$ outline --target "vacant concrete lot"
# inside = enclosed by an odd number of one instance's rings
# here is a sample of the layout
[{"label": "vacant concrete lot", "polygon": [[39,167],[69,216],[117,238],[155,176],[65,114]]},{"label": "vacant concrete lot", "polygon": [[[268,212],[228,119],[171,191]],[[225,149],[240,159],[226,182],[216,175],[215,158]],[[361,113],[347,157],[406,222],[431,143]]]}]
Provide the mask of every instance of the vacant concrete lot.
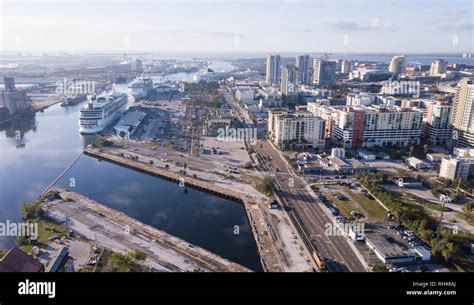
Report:
[{"label": "vacant concrete lot", "polygon": [[[217,162],[224,163],[231,166],[243,166],[245,163],[251,161],[245,148],[245,145],[243,141],[226,141],[220,140],[216,137],[205,136],[201,137],[202,141],[203,147],[206,153],[206,157],[212,160]],[[211,147],[218,148],[219,154],[212,154]]]}]

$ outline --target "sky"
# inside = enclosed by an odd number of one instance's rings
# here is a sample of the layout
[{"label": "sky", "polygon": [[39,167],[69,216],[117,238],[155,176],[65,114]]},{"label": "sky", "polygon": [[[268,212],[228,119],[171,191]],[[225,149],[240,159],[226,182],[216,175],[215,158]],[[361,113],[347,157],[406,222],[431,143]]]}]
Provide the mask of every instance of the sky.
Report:
[{"label": "sky", "polygon": [[290,0],[282,1],[260,0],[217,1],[205,0],[184,1],[180,0],[95,0],[0,0],[1,33],[0,51],[8,52],[162,52],[314,52],[373,53],[453,53],[474,52],[473,41],[474,23],[473,12],[474,1],[470,0],[318,0]]}]

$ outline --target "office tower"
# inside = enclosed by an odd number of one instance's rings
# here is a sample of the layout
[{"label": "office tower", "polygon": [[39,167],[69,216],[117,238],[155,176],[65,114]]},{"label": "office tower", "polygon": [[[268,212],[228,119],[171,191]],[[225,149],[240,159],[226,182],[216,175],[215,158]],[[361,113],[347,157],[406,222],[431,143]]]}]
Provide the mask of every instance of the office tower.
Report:
[{"label": "office tower", "polygon": [[336,82],[336,78],[335,74],[336,68],[336,62],[332,61],[324,60],[317,60],[315,59],[313,63],[313,67],[314,71],[313,76],[313,81],[315,84],[322,85],[334,85]]},{"label": "office tower", "polygon": [[458,84],[451,116],[451,123],[456,132],[453,137],[456,141],[458,146],[474,146],[474,109],[473,105],[474,103],[474,85],[469,78],[463,78]]},{"label": "office tower", "polygon": [[343,60],[341,64],[341,68],[340,72],[346,74],[348,74],[354,70],[354,62],[350,60]]},{"label": "office tower", "polygon": [[441,59],[437,59],[432,62],[430,69],[430,76],[439,76],[445,73],[446,73],[447,67],[447,62]]},{"label": "office tower", "polygon": [[394,56],[391,61],[389,66],[389,70],[392,74],[393,77],[396,78],[402,73],[404,72],[405,64],[405,57],[402,55],[396,55],[398,56]]},{"label": "office tower", "polygon": [[280,55],[268,55],[267,57],[266,70],[266,82],[269,86],[270,85],[280,84],[280,66],[281,60]]},{"label": "office tower", "polygon": [[298,72],[297,81],[300,84],[308,84],[309,82],[309,63],[310,65],[309,59],[310,61],[309,55],[297,55],[296,58],[296,67],[298,68]]},{"label": "office tower", "polygon": [[329,61],[335,62],[336,66],[335,67],[336,71],[340,71],[341,69],[342,60],[338,59],[334,59]]},{"label": "office tower", "polygon": [[281,85],[282,99],[285,103],[289,103],[294,104],[297,102],[297,86],[295,83],[297,76],[298,71],[297,71],[295,66],[287,65],[281,69]]}]

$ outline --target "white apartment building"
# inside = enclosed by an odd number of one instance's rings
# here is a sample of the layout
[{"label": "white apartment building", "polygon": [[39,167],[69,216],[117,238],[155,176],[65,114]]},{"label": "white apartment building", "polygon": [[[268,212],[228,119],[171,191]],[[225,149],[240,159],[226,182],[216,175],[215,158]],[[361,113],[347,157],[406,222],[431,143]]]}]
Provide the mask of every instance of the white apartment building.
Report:
[{"label": "white apartment building", "polygon": [[395,146],[403,146],[418,145],[420,142],[420,137],[422,133],[422,119],[423,113],[418,109],[405,109],[395,106],[376,105],[366,106],[331,106],[326,109],[322,106],[317,107],[308,103],[308,111],[325,116],[327,121],[326,125],[330,127],[330,139],[341,147],[348,148],[354,147]]},{"label": "white apartment building", "polygon": [[257,101],[254,100],[255,95],[255,91],[252,87],[246,86],[238,86],[235,92],[235,95],[238,101],[243,103],[246,104],[257,104]]},{"label": "white apartment building", "polygon": [[457,179],[466,180],[474,175],[474,157],[461,157],[449,156],[447,157],[443,157],[441,163],[440,167],[439,176],[448,179],[453,180]]},{"label": "white apartment building", "polygon": [[366,93],[358,93],[354,94],[350,94],[346,96],[346,105],[351,106],[361,106],[359,105],[366,106],[374,103],[376,99],[376,96],[372,94]]}]

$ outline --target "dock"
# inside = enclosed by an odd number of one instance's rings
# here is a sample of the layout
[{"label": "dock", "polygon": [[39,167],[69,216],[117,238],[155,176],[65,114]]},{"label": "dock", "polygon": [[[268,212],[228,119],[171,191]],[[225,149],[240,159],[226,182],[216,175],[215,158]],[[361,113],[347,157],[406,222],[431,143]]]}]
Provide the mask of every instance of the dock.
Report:
[{"label": "dock", "polygon": [[74,231],[103,247],[116,252],[126,252],[136,249],[147,254],[147,265],[157,271],[180,272],[251,272],[252,270],[221,257],[198,246],[189,243],[179,238],[141,222],[123,213],[103,205],[91,199],[74,192],[59,188],[53,188],[49,191],[59,194],[58,198],[46,202],[44,206],[48,216],[66,225]]},{"label": "dock", "polygon": [[179,183],[184,183],[186,186],[207,192],[239,202],[244,205],[247,216],[260,257],[262,267],[265,272],[284,272],[284,267],[283,262],[279,259],[280,255],[274,241],[262,210],[260,206],[256,204],[254,199],[250,196],[217,186],[212,183],[187,176],[183,176],[178,173],[164,169],[155,167],[149,164],[134,160],[87,146],[84,150],[84,154],[98,159],[103,160],[153,176],[158,177]]}]

